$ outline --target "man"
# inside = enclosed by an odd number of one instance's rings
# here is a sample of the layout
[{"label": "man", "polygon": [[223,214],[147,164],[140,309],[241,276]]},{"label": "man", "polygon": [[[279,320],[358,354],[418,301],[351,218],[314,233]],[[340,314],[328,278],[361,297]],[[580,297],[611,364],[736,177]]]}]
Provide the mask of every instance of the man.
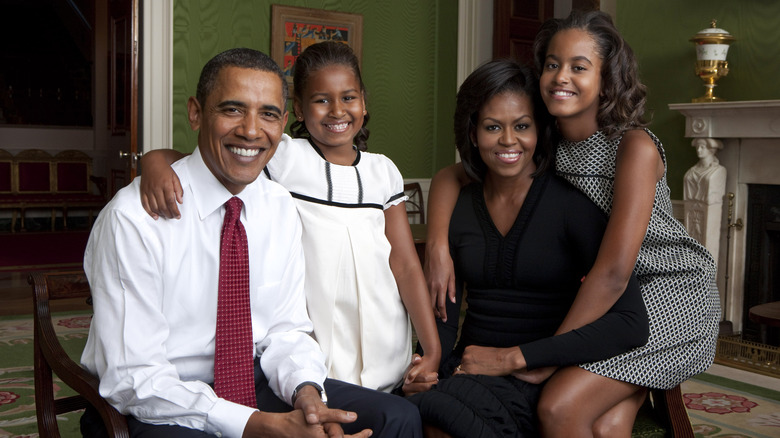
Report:
[{"label": "man", "polygon": [[[92,290],[95,314],[81,363],[100,378],[100,394],[127,416],[131,435],[186,436],[341,437],[342,427],[359,438],[374,436],[420,436],[420,419],[415,407],[404,399],[325,378],[324,355],[309,334],[312,328],[305,309],[303,252],[300,241],[301,227],[291,196],[280,186],[258,176],[278,146],[288,115],[286,111],[287,88],[280,68],[267,56],[251,49],[234,49],[219,54],[206,64],[199,80],[196,97],[188,100],[188,116],[192,129],[198,130],[198,149],[174,165],[186,196],[180,221],[155,221],[146,214],[140,202],[138,179],[117,194],[96,220],[85,254],[85,268]],[[87,436],[101,420],[92,409],[82,417],[82,430]],[[358,410],[360,414],[326,407],[326,391],[331,407]],[[243,314],[244,322],[225,319]],[[237,250],[225,245],[236,241]]]}]

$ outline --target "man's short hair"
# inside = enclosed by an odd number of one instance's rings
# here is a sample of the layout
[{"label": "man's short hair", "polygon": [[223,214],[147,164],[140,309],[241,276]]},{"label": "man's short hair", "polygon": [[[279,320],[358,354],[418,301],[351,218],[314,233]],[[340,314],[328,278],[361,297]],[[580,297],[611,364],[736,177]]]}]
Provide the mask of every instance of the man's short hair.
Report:
[{"label": "man's short hair", "polygon": [[224,68],[234,66],[234,67],[245,68],[275,73],[279,78],[282,84],[283,102],[286,103],[288,96],[288,86],[284,74],[280,68],[269,56],[262,52],[253,49],[245,48],[235,48],[224,51],[215,56],[205,64],[201,72],[196,92],[196,98],[201,106],[205,106],[205,102],[208,95],[212,92],[215,85],[218,74]]}]

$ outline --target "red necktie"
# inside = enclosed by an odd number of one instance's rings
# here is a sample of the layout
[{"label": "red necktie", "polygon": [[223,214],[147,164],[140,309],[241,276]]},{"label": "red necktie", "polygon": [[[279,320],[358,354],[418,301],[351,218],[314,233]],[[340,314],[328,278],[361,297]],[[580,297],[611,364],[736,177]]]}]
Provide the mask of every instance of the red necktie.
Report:
[{"label": "red necktie", "polygon": [[214,388],[217,395],[230,401],[251,407],[256,407],[253,355],[254,348],[251,321],[248,250],[246,232],[240,220],[240,215],[243,203],[239,198],[233,197],[225,204],[226,210],[222,229],[220,259],[217,318],[215,348]]}]

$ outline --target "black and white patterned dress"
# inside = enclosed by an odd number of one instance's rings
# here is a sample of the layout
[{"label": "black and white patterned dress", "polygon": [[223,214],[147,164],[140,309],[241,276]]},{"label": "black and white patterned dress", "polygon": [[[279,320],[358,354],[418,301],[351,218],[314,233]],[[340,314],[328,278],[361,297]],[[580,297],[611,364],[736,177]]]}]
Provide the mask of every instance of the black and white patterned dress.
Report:
[{"label": "black and white patterned dress", "polygon": [[[610,359],[580,366],[597,374],[651,388],[669,389],[710,367],[714,357],[720,318],[720,301],[716,283],[716,267],[714,259],[706,249],[688,234],[682,224],[673,216],[669,190],[665,175],[656,185],[655,199],[648,229],[638,255],[635,272],[639,280],[650,320],[650,337],[646,345]],[[622,137],[608,139],[600,130],[582,142],[561,141],[556,152],[556,167],[558,174],[580,189],[607,214],[611,213],[617,149]],[[666,167],[665,154],[660,140],[648,130],[644,129],[656,145]]]}]

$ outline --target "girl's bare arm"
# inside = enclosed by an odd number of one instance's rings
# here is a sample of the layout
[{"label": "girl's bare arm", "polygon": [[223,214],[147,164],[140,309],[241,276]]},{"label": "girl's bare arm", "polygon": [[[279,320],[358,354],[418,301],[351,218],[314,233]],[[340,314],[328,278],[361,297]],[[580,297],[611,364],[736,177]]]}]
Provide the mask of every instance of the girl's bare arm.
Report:
[{"label": "girl's bare arm", "polygon": [[[385,210],[386,227],[385,232],[391,245],[390,266],[396,281],[401,298],[413,324],[424,352],[421,362],[412,368],[408,374],[405,383],[413,381],[419,376],[423,378],[428,375],[436,375],[441,357],[441,347],[432,309],[420,262],[414,244],[407,217],[405,204],[401,203]],[[436,383],[436,379],[430,379],[430,385]]]},{"label": "girl's bare arm", "polygon": [[569,312],[556,333],[564,333],[594,321],[606,313],[613,305],[625,290],[636,263],[637,257],[649,224],[655,197],[655,185],[663,177],[664,165],[656,146],[648,135],[642,130],[634,130],[626,132],[617,152],[613,203],[611,213],[594,265],[585,278]]},{"label": "girl's bare arm", "polygon": [[171,164],[185,156],[180,152],[170,149],[160,149],[145,153],[141,159],[142,176],[141,181],[141,199],[143,207],[149,215],[156,219],[160,216],[167,218],[180,218],[178,204],[183,202],[183,191],[176,173],[171,168]]}]

